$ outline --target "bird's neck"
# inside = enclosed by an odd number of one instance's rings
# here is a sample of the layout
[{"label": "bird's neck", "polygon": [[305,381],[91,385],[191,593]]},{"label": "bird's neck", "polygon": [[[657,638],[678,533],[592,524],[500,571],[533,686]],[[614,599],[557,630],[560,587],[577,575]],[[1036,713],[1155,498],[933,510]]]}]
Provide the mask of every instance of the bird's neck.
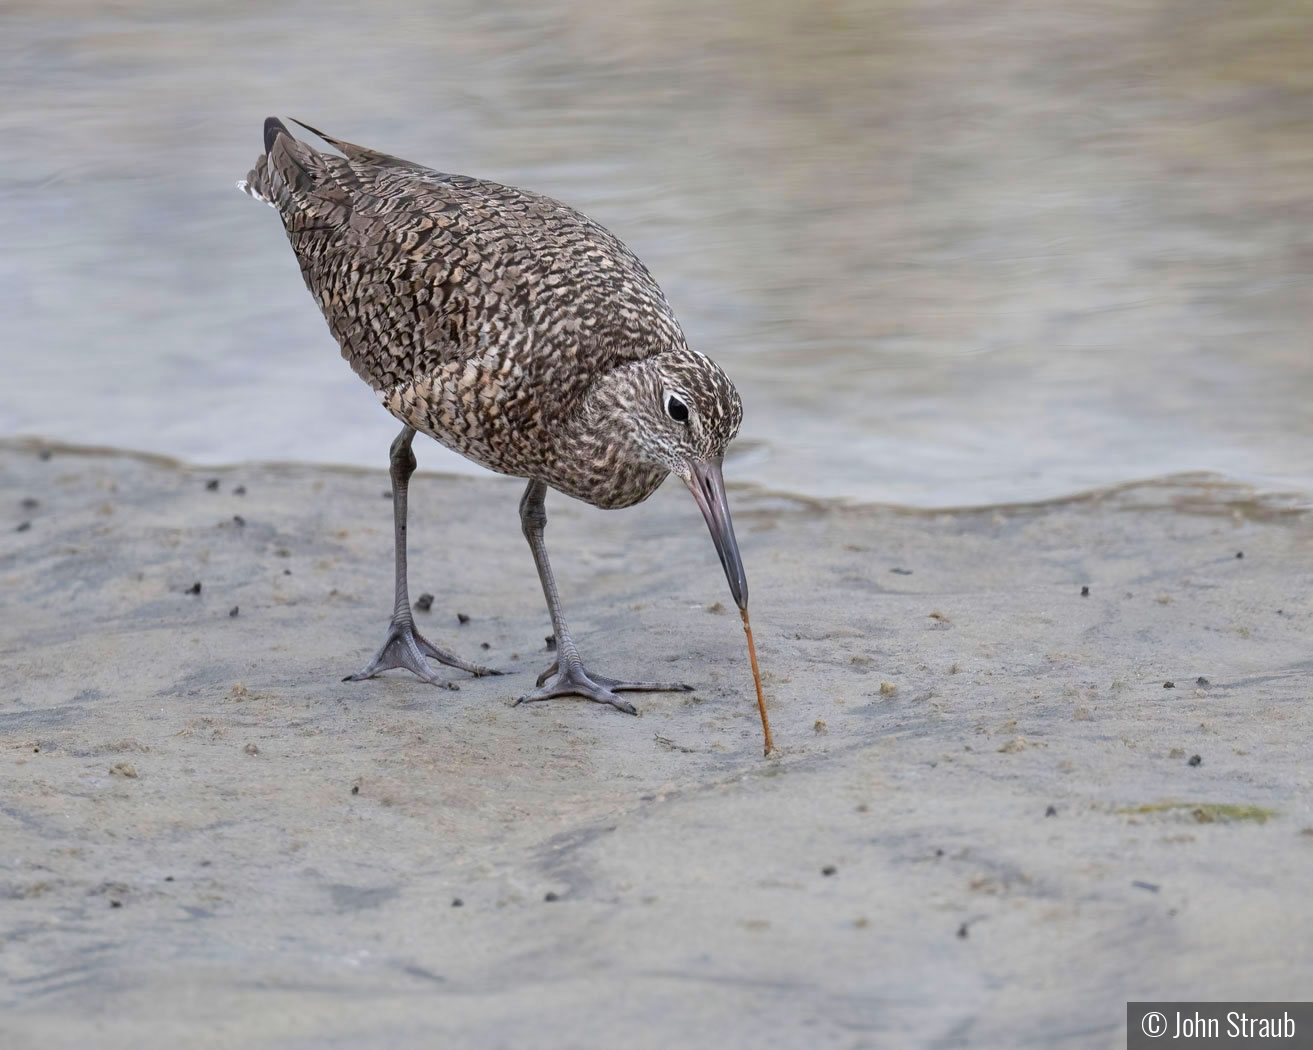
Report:
[{"label": "bird's neck", "polygon": [[544,479],[555,488],[583,501],[604,509],[616,509],[631,506],[648,498],[661,484],[670,471],[664,465],[646,462],[635,456],[633,448],[617,430],[594,417],[583,415],[563,434],[556,460],[557,478]]}]

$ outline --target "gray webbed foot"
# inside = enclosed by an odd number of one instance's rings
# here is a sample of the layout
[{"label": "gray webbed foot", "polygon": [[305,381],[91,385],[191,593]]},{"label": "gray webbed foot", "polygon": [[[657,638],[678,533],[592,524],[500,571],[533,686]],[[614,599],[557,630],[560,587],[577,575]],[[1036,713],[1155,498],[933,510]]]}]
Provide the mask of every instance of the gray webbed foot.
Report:
[{"label": "gray webbed foot", "polygon": [[446,682],[433,672],[425,658],[430,658],[442,664],[459,669],[475,676],[499,675],[503,672],[466,661],[433,645],[416,630],[413,625],[394,621],[390,626],[384,643],[369,664],[359,672],[345,677],[342,681],[359,681],[373,677],[383,671],[398,668],[407,669],[425,682],[455,690],[459,689],[458,685]]},{"label": "gray webbed foot", "polygon": [[[559,661],[554,663],[538,677],[535,690],[517,700],[515,706],[523,703],[541,701],[564,696],[580,696],[595,702],[608,704],[626,713],[636,715],[637,708],[616,694],[627,691],[644,692],[691,692],[692,686],[680,683],[629,682],[590,673],[581,664],[567,665],[564,673],[560,672]],[[553,675],[558,676],[550,686],[544,684]]]}]

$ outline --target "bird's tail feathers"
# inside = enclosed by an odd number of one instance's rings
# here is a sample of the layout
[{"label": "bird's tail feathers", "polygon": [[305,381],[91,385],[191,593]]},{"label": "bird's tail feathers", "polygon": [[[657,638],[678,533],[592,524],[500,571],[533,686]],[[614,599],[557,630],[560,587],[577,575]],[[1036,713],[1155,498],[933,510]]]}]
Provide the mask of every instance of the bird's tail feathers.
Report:
[{"label": "bird's tail feathers", "polygon": [[308,145],[296,139],[276,116],[265,120],[264,133],[265,153],[260,156],[246,178],[237,182],[238,188],[253,198],[267,203],[285,216],[296,208],[296,200],[311,192],[322,179],[324,172],[323,157]]}]

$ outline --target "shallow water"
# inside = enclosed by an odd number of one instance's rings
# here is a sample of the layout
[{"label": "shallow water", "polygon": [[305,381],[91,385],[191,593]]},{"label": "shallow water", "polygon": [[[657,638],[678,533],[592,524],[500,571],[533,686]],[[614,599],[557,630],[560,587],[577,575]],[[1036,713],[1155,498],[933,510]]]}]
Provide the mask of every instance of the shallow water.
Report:
[{"label": "shallow water", "polygon": [[[665,287],[693,344],[721,360],[740,386],[748,413],[731,477],[801,494],[932,507],[1031,500],[1178,471],[1209,470],[1279,488],[1313,488],[1313,5],[1306,1],[1099,0],[1073,13],[1054,5],[972,2],[570,2],[407,5],[295,3],[171,5],[156,1],[120,5],[8,3],[0,12],[0,123],[7,149],[0,175],[0,432],[158,451],[201,462],[284,459],[383,465],[396,426],[338,357],[273,215],[233,189],[259,151],[261,121],[270,112],[297,116],[341,136],[437,166],[532,187],[582,207],[635,247]],[[432,446],[419,450],[422,467],[464,470],[460,458]]]}]

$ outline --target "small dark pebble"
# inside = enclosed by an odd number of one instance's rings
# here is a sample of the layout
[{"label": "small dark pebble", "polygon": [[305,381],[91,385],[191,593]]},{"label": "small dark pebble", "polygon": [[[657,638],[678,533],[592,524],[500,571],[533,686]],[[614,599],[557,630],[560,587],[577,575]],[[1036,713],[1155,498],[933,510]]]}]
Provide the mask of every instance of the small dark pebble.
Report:
[{"label": "small dark pebble", "polygon": [[33,747],[33,753],[39,753],[40,749],[39,745],[37,745]]},{"label": "small dark pebble", "polygon": [[431,593],[422,593],[417,599],[413,605],[417,611],[428,613],[431,609],[434,597]]},{"label": "small dark pebble", "polygon": [[1235,556],[1236,559],[1243,559],[1244,555],[1244,551],[1238,551]]},{"label": "small dark pebble", "polygon": [[1162,687],[1165,689],[1171,689],[1175,688],[1174,681],[1169,680],[1164,682]]},{"label": "small dark pebble", "polygon": [[353,785],[351,789],[351,795],[359,795],[359,785]]},{"label": "small dark pebble", "polygon": [[1201,765],[1202,759],[1201,755],[1197,754],[1191,756],[1187,764],[1191,767],[1197,767]]},{"label": "small dark pebble", "polygon": [[239,614],[239,606],[233,606],[229,613],[230,618],[236,618]]},{"label": "small dark pebble", "polygon": [[967,939],[969,935],[969,928],[967,923],[963,922],[959,927],[956,934],[959,939]]},{"label": "small dark pebble", "polygon": [[1155,893],[1159,892],[1160,885],[1138,880],[1131,882],[1132,887],[1145,890],[1149,892]]},{"label": "small dark pebble", "polygon": [[122,902],[118,900],[111,900],[110,902],[111,908],[119,908],[122,906]]},{"label": "small dark pebble", "polygon": [[552,891],[550,891],[545,894],[544,899],[545,902],[554,902],[560,900],[559,895]]},{"label": "small dark pebble", "polygon": [[893,568],[888,570],[893,574],[904,576],[908,576],[913,574],[913,570],[911,570],[900,568]]},{"label": "small dark pebble", "polygon": [[452,900],[451,906],[454,908],[458,908],[463,906],[463,900],[458,897]]},{"label": "small dark pebble", "polygon": [[235,525],[239,527],[245,526],[246,522],[244,518],[240,515],[234,515],[232,520]]},{"label": "small dark pebble", "polygon": [[218,478],[214,479],[211,479],[207,481],[205,486],[207,491],[217,491],[220,483]]},{"label": "small dark pebble", "polygon": [[163,881],[170,882],[175,881],[174,876],[170,875],[165,877]]},{"label": "small dark pebble", "polygon": [[837,867],[834,865],[826,865],[821,870],[821,874],[826,877],[835,875],[837,872]]},{"label": "small dark pebble", "polygon": [[244,485],[239,485],[233,489],[233,494],[237,496],[244,496],[247,490]]},{"label": "small dark pebble", "polygon": [[22,509],[33,510],[40,506],[38,499],[30,497],[26,497],[21,502]]},{"label": "small dark pebble", "polygon": [[289,569],[284,569],[283,571],[283,575],[288,576],[292,575],[292,571]]},{"label": "small dark pebble", "polygon": [[1045,817],[1053,817],[1057,815],[1057,811],[1055,806],[1050,805],[1046,808]]},{"label": "small dark pebble", "polygon": [[481,649],[486,650],[490,650],[490,643],[482,642],[480,645]]},{"label": "small dark pebble", "polygon": [[202,582],[197,581],[188,588],[185,593],[193,595],[199,595],[202,590]]},{"label": "small dark pebble", "polygon": [[556,639],[554,634],[545,637],[546,648],[548,652],[555,651],[557,647]]},{"label": "small dark pebble", "polygon": [[945,851],[941,848],[936,848],[935,853],[935,857],[940,857],[944,856]]},{"label": "small dark pebble", "polygon": [[52,457],[52,451],[48,449],[42,449],[39,453],[39,459],[43,461],[49,461]]},{"label": "small dark pebble", "polygon": [[1196,680],[1196,685],[1202,687],[1207,687],[1210,683],[1206,677],[1200,676]]},{"label": "small dark pebble", "polygon": [[1081,586],[1080,596],[1084,597],[1088,597],[1090,593],[1089,585]]},{"label": "small dark pebble", "polygon": [[31,522],[29,521],[22,522],[16,527],[15,531],[20,533],[27,531],[31,528]]},{"label": "small dark pebble", "polygon": [[393,497],[393,493],[390,489],[382,493],[382,498],[391,500]]},{"label": "small dark pebble", "polygon": [[466,624],[470,621],[470,617],[466,614],[458,612],[457,614],[458,622],[462,625]]}]

